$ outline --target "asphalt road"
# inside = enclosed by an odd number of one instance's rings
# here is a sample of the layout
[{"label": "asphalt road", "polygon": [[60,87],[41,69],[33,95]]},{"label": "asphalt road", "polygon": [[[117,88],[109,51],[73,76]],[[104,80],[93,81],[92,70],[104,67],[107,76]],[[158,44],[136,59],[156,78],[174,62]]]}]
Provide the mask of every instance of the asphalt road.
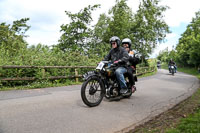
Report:
[{"label": "asphalt road", "polygon": [[102,133],[125,132],[139,124],[144,122],[174,106],[181,101],[192,95],[199,86],[199,82],[196,77],[179,72],[174,75],[176,76],[169,75],[167,70],[159,69],[157,74],[153,76],[142,78],[136,83],[137,91],[132,95],[130,99],[123,99],[119,101],[115,101],[111,102],[105,99],[102,102],[99,106],[90,108],[83,104],[80,94],[80,85],[76,85],[64,87],[48,88],[28,90],[6,91],[0,92],[0,133]]}]

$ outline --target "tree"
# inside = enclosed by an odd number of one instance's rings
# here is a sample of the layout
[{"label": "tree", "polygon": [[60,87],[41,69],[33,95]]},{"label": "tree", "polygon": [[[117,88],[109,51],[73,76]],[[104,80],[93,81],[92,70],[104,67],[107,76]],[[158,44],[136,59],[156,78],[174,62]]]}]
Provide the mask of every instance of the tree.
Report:
[{"label": "tree", "polygon": [[113,36],[117,36],[122,39],[128,37],[129,35],[129,31],[131,24],[133,20],[132,21],[133,15],[131,8],[129,7],[128,6],[126,2],[128,0],[116,0],[116,5],[112,7],[112,8],[109,12],[110,15],[112,15],[111,20],[107,29],[107,33],[105,34],[106,36],[104,38],[104,42],[109,42],[109,38]]},{"label": "tree", "polygon": [[93,50],[93,53],[103,58],[108,51],[109,51],[111,47],[109,43],[109,39],[113,36],[117,36],[122,39],[123,38],[128,37],[128,30],[129,32],[132,17],[132,13],[131,9],[127,6],[126,1],[128,0],[116,0],[116,5],[115,5],[110,9],[108,13],[109,14],[108,17],[105,13],[100,15],[99,19],[97,23],[94,28],[94,37],[93,35],[94,40],[92,44],[95,46],[94,49],[91,49],[91,53]]},{"label": "tree", "polygon": [[[100,18],[98,22],[95,26],[95,34],[100,42],[104,44],[108,44],[109,42],[109,38],[115,35],[116,36],[120,37],[121,39],[125,38],[129,38],[132,40],[133,44],[132,48],[140,52],[143,56],[142,56],[144,61],[147,56],[148,58],[148,54],[151,54],[153,50],[156,46],[158,42],[160,42],[165,38],[166,34],[170,32],[168,26],[163,19],[163,15],[162,14],[167,8],[168,7],[158,5],[159,1],[160,0],[143,0],[140,4],[139,9],[136,14],[133,13],[131,9],[127,4],[126,1],[128,0],[116,0],[116,3],[109,12],[109,16],[103,15]],[[102,34],[99,33],[101,32]]]},{"label": "tree", "polygon": [[94,27],[93,34],[91,39],[90,48],[88,49],[88,53],[87,53],[90,58],[92,57],[93,58],[99,59],[99,58],[101,59],[106,55],[108,50],[110,49],[110,45],[107,44],[109,43],[103,42],[104,34],[105,34],[107,29],[109,25],[110,19],[106,14],[101,14],[97,23]]},{"label": "tree", "polygon": [[177,56],[178,60],[179,63],[185,66],[193,66],[198,67],[200,64],[200,51],[199,53],[200,45],[200,34],[199,36],[200,30],[200,11],[199,11],[197,12],[196,13],[196,17],[192,19],[192,21],[187,27],[186,31],[182,34],[178,44],[176,48],[177,52]]},{"label": "tree", "polygon": [[64,25],[64,23],[61,27],[61,32],[63,32],[63,33],[60,38],[58,46],[61,50],[66,51],[82,51],[87,50],[88,46],[88,42],[89,44],[92,36],[92,32],[90,26],[90,24],[92,20],[91,14],[93,10],[99,7],[99,5],[90,6],[90,5],[82,10],[81,10],[77,13],[73,14],[70,12],[66,11],[66,15],[71,19],[71,23]]},{"label": "tree", "polygon": [[134,37],[134,41],[136,49],[143,55],[143,58],[148,57],[148,54],[151,54],[153,50],[159,42],[160,42],[165,39],[166,34],[170,32],[168,26],[163,19],[163,15],[162,13],[168,8],[165,6],[158,6],[159,0],[142,0],[142,1],[139,6],[139,9],[136,14],[134,18],[134,22],[132,27],[131,30],[132,36]]},{"label": "tree", "polygon": [[169,57],[169,53],[168,48],[165,49],[159,52],[159,56],[158,54],[157,59],[161,61],[162,62],[168,62]]},{"label": "tree", "polygon": [[108,44],[109,42],[110,37],[115,36],[117,36],[122,39],[129,36],[129,34],[128,34],[132,20],[132,12],[130,8],[128,6],[126,2],[128,0],[116,0],[116,4],[109,10],[109,16],[104,15],[106,14],[101,14],[100,18],[99,18],[98,22],[95,26],[95,37],[99,39],[98,41],[105,44]]},{"label": "tree", "polygon": [[6,25],[6,23],[1,23],[0,26],[0,41],[1,53],[5,54],[5,53],[10,55],[11,56],[16,56],[17,53],[19,53],[19,51],[25,49],[27,46],[27,42],[23,39],[28,36],[25,35],[26,31],[31,27],[26,24],[26,23],[29,19],[30,18],[25,18],[20,20],[14,21],[12,25]]}]

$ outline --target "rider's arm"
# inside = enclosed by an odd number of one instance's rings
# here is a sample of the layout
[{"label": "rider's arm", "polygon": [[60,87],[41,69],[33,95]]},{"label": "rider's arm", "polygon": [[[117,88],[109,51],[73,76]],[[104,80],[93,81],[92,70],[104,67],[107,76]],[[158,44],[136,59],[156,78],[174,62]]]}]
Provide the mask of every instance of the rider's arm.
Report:
[{"label": "rider's arm", "polygon": [[122,49],[122,55],[123,55],[121,59],[120,58],[120,62],[128,62],[129,58],[128,52],[124,49]]},{"label": "rider's arm", "polygon": [[141,53],[140,55],[137,51],[133,50],[129,52],[129,55],[132,54],[134,55],[130,56],[129,60],[131,63],[132,64],[135,66],[136,65],[140,63],[140,61]]},{"label": "rider's arm", "polygon": [[108,61],[111,60],[111,49],[108,54],[108,55],[105,56],[104,61]]},{"label": "rider's arm", "polygon": [[140,62],[139,58],[138,58],[134,56],[135,57],[130,57],[129,60],[131,64],[135,65],[139,64],[139,60]]}]

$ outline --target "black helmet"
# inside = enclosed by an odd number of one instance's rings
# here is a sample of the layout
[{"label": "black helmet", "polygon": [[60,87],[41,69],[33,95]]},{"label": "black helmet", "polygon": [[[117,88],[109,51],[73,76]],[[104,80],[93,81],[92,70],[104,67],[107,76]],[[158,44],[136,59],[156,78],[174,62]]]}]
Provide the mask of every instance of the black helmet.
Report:
[{"label": "black helmet", "polygon": [[114,36],[110,38],[110,44],[112,44],[112,42],[116,42],[117,43],[117,47],[119,47],[121,43],[121,41],[119,37],[115,36]]},{"label": "black helmet", "polygon": [[122,40],[122,46],[124,44],[128,44],[129,46],[129,48],[131,48],[132,42],[129,38],[126,38]]}]

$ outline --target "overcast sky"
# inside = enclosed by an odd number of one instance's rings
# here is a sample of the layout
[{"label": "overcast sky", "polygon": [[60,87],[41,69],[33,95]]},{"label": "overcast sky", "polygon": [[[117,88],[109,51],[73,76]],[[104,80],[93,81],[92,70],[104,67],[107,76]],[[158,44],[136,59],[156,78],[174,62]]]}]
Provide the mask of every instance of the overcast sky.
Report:
[{"label": "overcast sky", "polygon": [[[26,39],[29,44],[37,45],[36,44],[40,43],[48,45],[56,44],[61,35],[60,30],[60,26],[63,24],[70,23],[68,18],[64,11],[70,11],[75,14],[88,5],[101,4],[101,8],[97,9],[98,10],[92,12],[92,16],[94,21],[93,24],[97,22],[98,18],[101,13],[106,13],[107,15],[109,9],[115,4],[115,0],[0,0],[0,23],[5,22],[10,25],[14,21],[23,18],[30,18],[27,24],[31,26],[31,27],[27,33],[30,36]],[[165,13],[165,19],[166,23],[170,26],[172,33],[167,35],[166,42],[159,45],[159,46],[151,56],[156,56],[160,50],[162,50],[168,47],[171,49],[173,45],[176,45],[181,34],[185,31],[186,27],[191,21],[194,16],[195,18],[195,12],[200,11],[200,0],[161,0],[161,5],[166,5],[170,7]],[[140,0],[128,0],[128,6],[132,8],[133,12],[136,12]]]}]

